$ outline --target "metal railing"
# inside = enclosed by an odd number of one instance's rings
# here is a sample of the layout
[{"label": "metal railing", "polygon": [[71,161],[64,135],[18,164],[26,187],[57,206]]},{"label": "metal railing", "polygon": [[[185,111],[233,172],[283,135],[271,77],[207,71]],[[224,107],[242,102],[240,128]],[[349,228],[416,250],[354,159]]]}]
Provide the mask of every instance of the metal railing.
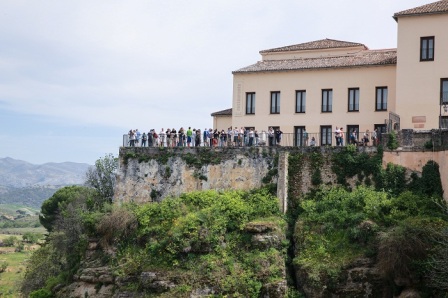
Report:
[{"label": "metal railing", "polygon": [[328,134],[314,133],[307,133],[307,136],[303,134],[285,133],[281,134],[280,140],[277,136],[271,136],[266,133],[262,133],[257,137],[252,137],[241,135],[236,136],[230,135],[226,135],[217,139],[211,138],[204,139],[202,133],[199,138],[199,142],[196,142],[196,138],[192,138],[192,140],[189,144],[186,137],[168,138],[164,136],[156,138],[151,137],[146,140],[138,139],[132,139],[126,134],[123,135],[123,147],[239,147],[262,146],[286,146],[297,147],[320,146],[344,146],[348,144],[354,144],[360,146],[376,146],[380,143],[381,134],[378,134],[376,139],[373,139],[370,131],[368,134],[368,139],[364,140],[364,133],[358,133],[353,140],[349,134],[344,133],[343,137],[338,136],[333,132]]}]

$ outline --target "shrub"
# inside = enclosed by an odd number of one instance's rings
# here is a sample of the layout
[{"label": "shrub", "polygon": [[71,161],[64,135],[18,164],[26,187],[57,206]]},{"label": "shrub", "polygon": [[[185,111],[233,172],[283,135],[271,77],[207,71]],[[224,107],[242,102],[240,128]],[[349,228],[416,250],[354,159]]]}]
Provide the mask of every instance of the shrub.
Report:
[{"label": "shrub", "polygon": [[379,242],[377,260],[377,268],[384,277],[390,279],[401,278],[411,280],[415,280],[419,271],[417,270],[418,262],[424,260],[428,255],[429,250],[433,244],[432,241],[434,235],[434,231],[433,227],[437,225],[437,221],[424,218],[410,218],[400,223],[398,226],[389,229],[388,231],[379,233]]},{"label": "shrub", "polygon": [[120,240],[124,240],[128,238],[132,234],[136,231],[137,225],[137,221],[135,216],[132,212],[127,209],[123,207],[116,207],[112,212],[104,215],[101,219],[96,226],[96,231],[101,237],[100,241],[104,248],[115,242]]},{"label": "shrub", "polygon": [[390,150],[394,150],[398,148],[399,144],[398,145],[397,135],[395,131],[393,129],[389,134],[388,143],[387,141],[387,146]]},{"label": "shrub", "polygon": [[29,232],[25,232],[22,236],[23,241],[30,243],[37,243],[38,241],[42,236],[41,234]]},{"label": "shrub", "polygon": [[10,236],[3,239],[3,245],[9,247],[10,247],[14,246],[17,241],[18,241],[17,237],[13,236]]},{"label": "shrub", "polygon": [[6,261],[2,261],[0,264],[0,273],[5,272],[8,266],[8,263]]},{"label": "shrub", "polygon": [[40,289],[35,291],[34,291],[30,293],[29,297],[32,298],[53,298],[54,296],[52,292],[46,289]]},{"label": "shrub", "polygon": [[179,286],[167,293],[167,297],[187,296],[192,289],[209,285],[218,295],[238,297],[259,297],[262,285],[270,281],[284,277],[284,253],[283,248],[261,251],[252,247],[251,236],[246,230],[248,223],[266,226],[277,235],[284,235],[286,226],[281,216],[277,199],[266,190],[248,191],[229,191],[223,192],[211,191],[195,192],[183,194],[178,198],[168,198],[157,204],[152,203],[136,206],[133,210],[138,221],[137,241],[133,243],[126,242],[122,238],[117,247],[123,247],[117,252],[118,274],[138,274],[143,270],[157,269],[170,274],[183,273],[178,282]]}]

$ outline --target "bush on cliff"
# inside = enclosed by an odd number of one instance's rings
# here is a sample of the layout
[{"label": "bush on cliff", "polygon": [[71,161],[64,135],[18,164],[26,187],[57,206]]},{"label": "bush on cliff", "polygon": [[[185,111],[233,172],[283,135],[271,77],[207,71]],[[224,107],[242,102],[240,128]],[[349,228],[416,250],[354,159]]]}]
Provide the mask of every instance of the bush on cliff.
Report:
[{"label": "bush on cliff", "polygon": [[[169,291],[170,295],[178,295],[176,291],[183,291],[187,292],[205,287],[212,288],[215,293],[221,295],[231,295],[235,297],[259,297],[263,284],[285,279],[284,263],[286,244],[284,238],[286,225],[279,210],[277,199],[264,190],[248,192],[238,191],[219,192],[215,191],[196,192],[181,195],[180,198],[168,198],[157,204],[151,203],[135,207],[134,212],[138,221],[137,239],[136,243],[117,243],[122,247],[116,259],[119,275],[138,275],[146,271],[156,271],[171,276],[176,276],[177,286]],[[253,243],[252,236],[257,227],[269,230],[273,239],[279,240],[270,247],[260,248]]]},{"label": "bush on cliff", "polygon": [[425,268],[419,265],[430,257],[428,249],[436,244],[432,236],[448,225],[446,221],[447,215],[439,205],[443,204],[440,198],[435,198],[407,191],[395,196],[387,192],[379,192],[369,188],[359,187],[350,192],[342,188],[322,189],[308,196],[300,203],[299,212],[294,234],[296,247],[296,255],[294,263],[302,274],[303,282],[315,288],[325,287],[330,291],[334,291],[342,269],[347,267],[353,261],[360,258],[370,257],[377,254],[377,266],[385,279],[389,278],[392,285],[396,278],[407,279],[414,282],[424,280]]}]

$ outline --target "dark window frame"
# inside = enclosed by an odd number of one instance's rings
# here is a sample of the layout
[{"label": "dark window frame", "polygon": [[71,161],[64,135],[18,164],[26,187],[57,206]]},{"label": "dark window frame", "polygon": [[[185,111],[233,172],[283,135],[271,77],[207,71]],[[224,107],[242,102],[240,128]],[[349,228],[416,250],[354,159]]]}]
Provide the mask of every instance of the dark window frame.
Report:
[{"label": "dark window frame", "polygon": [[440,104],[442,105],[444,103],[448,103],[448,86],[446,90],[444,88],[444,83],[447,82],[446,84],[448,85],[448,78],[441,78],[440,89]]},{"label": "dark window frame", "polygon": [[443,104],[448,105],[448,78],[441,78],[440,81],[440,102],[439,100],[440,107],[440,111],[439,128],[448,128],[448,116],[446,116],[446,114],[443,109]]},{"label": "dark window frame", "polygon": [[299,147],[306,146],[308,142],[304,138],[303,134],[306,130],[306,127],[302,125],[303,126],[295,126],[294,129],[294,146]]},{"label": "dark window frame", "polygon": [[[388,87],[386,86],[380,86],[375,88],[375,111],[387,111],[388,101]],[[381,89],[381,95],[379,98],[378,94],[378,91],[380,91]],[[385,90],[386,92],[386,93],[384,92]],[[381,106],[380,107],[380,108],[377,107]]]},{"label": "dark window frame", "polygon": [[[359,112],[360,98],[360,89],[358,88],[349,88],[348,91],[348,112]],[[353,97],[352,99],[352,95],[353,93]]]},{"label": "dark window frame", "polygon": [[306,90],[296,90],[296,99],[295,112],[298,113],[305,113],[306,111]]},{"label": "dark window frame", "polygon": [[[420,37],[420,61],[434,61],[435,43],[435,37],[433,36],[428,36],[424,37]],[[430,42],[432,42],[432,47],[430,47]]]},{"label": "dark window frame", "polygon": [[333,89],[322,89],[322,99],[321,112],[324,113],[331,113],[332,111],[333,93]]},{"label": "dark window frame", "polygon": [[[280,114],[280,91],[271,91],[270,108],[270,114]],[[273,101],[275,101],[275,105],[273,105]]]},{"label": "dark window frame", "polygon": [[323,125],[321,126],[320,127],[320,142],[321,146],[329,145],[330,147],[332,144],[332,126],[330,125]]},{"label": "dark window frame", "polygon": [[255,113],[255,92],[247,92],[246,95],[246,115],[254,115]]}]

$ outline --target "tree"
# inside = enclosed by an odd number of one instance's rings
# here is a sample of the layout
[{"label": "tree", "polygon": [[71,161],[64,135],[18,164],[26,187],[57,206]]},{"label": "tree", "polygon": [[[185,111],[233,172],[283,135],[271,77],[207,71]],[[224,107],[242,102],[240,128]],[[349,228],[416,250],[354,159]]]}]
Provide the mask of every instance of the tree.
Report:
[{"label": "tree", "polygon": [[118,159],[113,156],[113,154],[107,154],[104,158],[100,158],[95,162],[95,166],[89,168],[86,174],[86,178],[85,185],[89,187],[94,188],[98,193],[100,202],[107,202],[111,203],[113,198],[114,193],[114,189],[116,181],[116,170],[118,166]]},{"label": "tree", "polygon": [[39,220],[42,225],[50,232],[54,229],[54,224],[56,220],[68,203],[73,201],[77,199],[81,199],[86,201],[93,196],[92,191],[88,188],[81,186],[68,186],[58,190],[58,191],[53,194],[53,196],[43,202],[41,209],[41,213],[39,216]]},{"label": "tree", "polygon": [[3,241],[3,245],[9,247],[10,247],[14,246],[17,241],[18,241],[16,237],[14,236],[10,236],[6,238]]}]

